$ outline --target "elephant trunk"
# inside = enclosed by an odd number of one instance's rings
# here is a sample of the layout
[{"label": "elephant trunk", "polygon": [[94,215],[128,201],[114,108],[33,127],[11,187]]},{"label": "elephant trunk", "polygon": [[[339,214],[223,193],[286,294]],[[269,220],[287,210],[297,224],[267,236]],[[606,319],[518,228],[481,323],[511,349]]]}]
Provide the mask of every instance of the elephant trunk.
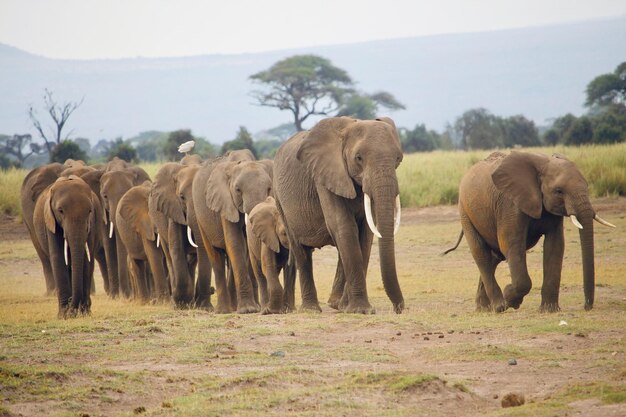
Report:
[{"label": "elephant trunk", "polygon": [[583,272],[583,281],[585,300],[585,310],[591,310],[594,302],[595,280],[594,255],[594,238],[593,234],[594,228],[593,220],[594,216],[594,211],[587,197],[581,197],[576,205],[574,205],[574,210],[579,221],[582,227],[579,231],[581,245]]},{"label": "elephant trunk", "polygon": [[87,234],[84,222],[72,225],[71,230],[77,230],[85,228],[85,232],[72,231],[67,233],[66,237],[69,251],[70,275],[72,298],[71,305],[73,309],[79,309],[84,311],[87,307],[85,304],[84,296],[89,289],[84,289],[84,278],[86,251]]},{"label": "elephant trunk", "polygon": [[396,201],[399,194],[399,189],[394,170],[389,172],[383,171],[379,176],[375,177],[370,188],[372,192],[371,198],[373,203],[375,218],[375,227],[379,232],[381,236],[378,241],[379,245],[379,250],[381,273],[385,291],[392,303],[396,313],[401,313],[404,307],[403,295],[398,282],[396,267],[395,256],[394,234],[396,227],[396,223],[394,218],[394,214],[399,214],[396,210]]}]

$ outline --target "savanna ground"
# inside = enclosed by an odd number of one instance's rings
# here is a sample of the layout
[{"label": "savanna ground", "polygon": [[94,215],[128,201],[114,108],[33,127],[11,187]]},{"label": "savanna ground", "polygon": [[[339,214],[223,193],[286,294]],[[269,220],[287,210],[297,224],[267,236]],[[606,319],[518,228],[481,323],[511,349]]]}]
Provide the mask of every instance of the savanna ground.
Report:
[{"label": "savanna ground", "polygon": [[[474,295],[479,276],[465,243],[444,258],[438,254],[455,243],[460,228],[455,206],[403,210],[403,224],[396,240],[398,272],[408,309],[401,315],[393,314],[379,275],[377,249],[373,248],[368,280],[369,297],[378,314],[370,316],[340,314],[323,305],[323,313],[297,313],[275,316],[245,315],[219,315],[197,310],[174,310],[168,305],[141,306],[132,302],[109,300],[103,293],[99,273],[91,317],[57,320],[55,298],[43,297],[44,283],[40,265],[23,225],[5,216],[0,225],[0,416],[28,415],[83,416],[137,415],[162,416],[198,415],[389,416],[411,415],[448,416],[625,416],[626,410],[626,198],[595,199],[596,210],[618,229],[596,227],[596,302],[593,311],[584,312],[579,235],[569,221],[566,226],[566,247],[559,313],[540,315],[541,245],[528,254],[534,287],[520,308],[500,314],[474,312]],[[328,298],[337,258],[333,247],[315,251],[316,284],[321,302]],[[527,402],[518,408],[501,408],[502,398],[509,393],[522,394]],[[497,271],[501,287],[511,280],[505,263]]]}]

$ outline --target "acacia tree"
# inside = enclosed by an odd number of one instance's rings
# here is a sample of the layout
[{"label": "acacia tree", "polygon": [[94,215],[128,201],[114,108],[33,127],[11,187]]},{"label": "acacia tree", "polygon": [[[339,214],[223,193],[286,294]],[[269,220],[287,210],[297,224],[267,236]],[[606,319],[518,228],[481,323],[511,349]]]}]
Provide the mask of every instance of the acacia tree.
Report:
[{"label": "acacia tree", "polygon": [[376,118],[379,107],[383,107],[389,110],[405,109],[405,106],[396,99],[390,92],[380,91],[373,94],[360,93],[356,92],[348,95],[343,101],[342,105],[337,115],[340,116],[349,116],[364,120]]},{"label": "acacia tree", "polygon": [[279,61],[267,70],[262,71],[250,76],[251,80],[267,87],[266,89],[253,91],[252,95],[261,106],[273,107],[290,111],[293,115],[295,128],[299,131],[303,130],[302,123],[312,115],[328,115],[340,109],[344,95],[354,92],[352,88],[353,83],[346,71],[333,65],[328,59],[314,55],[297,55]]},{"label": "acacia tree", "polygon": [[613,73],[604,74],[596,77],[588,84],[586,90],[587,97],[585,105],[589,107],[598,106],[605,106],[613,104],[626,104],[626,62],[622,62],[617,67]]},{"label": "acacia tree", "polygon": [[0,154],[9,155],[13,157],[19,167],[23,166],[27,158],[34,154],[41,153],[41,145],[32,142],[32,136],[29,134],[14,134],[12,137],[1,135],[0,140]]},{"label": "acacia tree", "polygon": [[56,102],[51,91],[44,89],[44,109],[53,121],[54,125],[48,129],[50,133],[45,132],[41,122],[38,117],[36,109],[31,105],[28,111],[29,118],[43,140],[49,155],[52,155],[54,148],[58,146],[64,141],[69,139],[70,132],[63,138],[63,130],[71,114],[83,104],[84,97],[78,102],[69,101],[61,104]]}]

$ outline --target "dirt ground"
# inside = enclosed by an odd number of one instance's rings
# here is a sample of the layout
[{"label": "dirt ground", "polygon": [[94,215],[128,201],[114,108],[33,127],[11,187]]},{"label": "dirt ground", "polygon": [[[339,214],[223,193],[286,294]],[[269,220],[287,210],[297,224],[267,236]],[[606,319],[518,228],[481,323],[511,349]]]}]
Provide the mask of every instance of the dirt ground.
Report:
[{"label": "dirt ground", "polygon": [[[93,316],[64,321],[55,319],[55,299],[41,296],[44,286],[40,267],[24,226],[5,216],[0,221],[0,315],[0,416],[77,415],[393,415],[478,416],[487,415],[626,416],[626,258],[626,199],[598,199],[593,205],[604,218],[618,225],[617,231],[598,228],[596,235],[597,302],[592,312],[584,312],[577,233],[568,225],[566,231],[566,254],[560,313],[542,315],[537,311],[540,298],[541,246],[528,253],[535,272],[534,288],[519,310],[499,314],[474,312],[474,295],[478,274],[465,243],[444,259],[437,254],[454,244],[460,230],[456,206],[404,210],[396,248],[399,276],[408,306],[403,315],[393,315],[378,273],[377,250],[373,249],[367,284],[377,315],[356,316],[337,313],[325,305],[337,260],[333,247],[315,251],[316,281],[323,312],[271,316],[249,315],[218,315],[200,310],[173,310],[169,305],[143,306],[127,301],[109,300],[99,292],[93,297]],[[512,394],[524,397],[525,406],[502,409],[503,397]],[[503,287],[509,277],[505,263],[499,269],[498,279]]]}]

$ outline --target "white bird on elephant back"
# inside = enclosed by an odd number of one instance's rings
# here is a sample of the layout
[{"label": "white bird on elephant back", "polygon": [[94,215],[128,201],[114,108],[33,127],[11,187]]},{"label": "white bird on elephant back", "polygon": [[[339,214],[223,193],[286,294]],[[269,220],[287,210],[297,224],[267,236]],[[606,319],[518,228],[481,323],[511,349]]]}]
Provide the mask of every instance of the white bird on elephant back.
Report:
[{"label": "white bird on elephant back", "polygon": [[193,149],[195,145],[195,141],[194,140],[190,140],[181,144],[178,148],[178,152],[187,154],[189,152]]}]

